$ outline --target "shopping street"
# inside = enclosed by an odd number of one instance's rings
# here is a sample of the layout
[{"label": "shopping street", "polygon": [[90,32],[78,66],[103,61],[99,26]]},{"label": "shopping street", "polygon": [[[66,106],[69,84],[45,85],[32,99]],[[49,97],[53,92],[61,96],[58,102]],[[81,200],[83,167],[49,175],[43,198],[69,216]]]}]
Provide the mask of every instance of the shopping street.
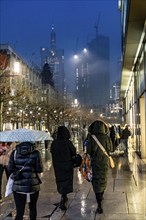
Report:
[{"label": "shopping street", "polygon": [[[97,207],[95,197],[90,183],[83,179],[77,167],[74,170],[74,192],[68,195],[69,199],[67,203],[68,211],[63,211],[59,209],[58,204],[60,200],[60,196],[57,191],[55,181],[53,170],[51,162],[51,157],[49,149],[45,150],[43,144],[39,149],[42,155],[44,166],[44,172],[42,176],[42,181],[40,194],[38,202],[38,220],[44,219],[45,220],[49,219],[54,220],[122,220],[142,220],[146,219],[146,167],[144,163],[137,155],[131,146],[129,150],[128,156],[124,155],[125,156],[115,157],[114,158],[116,165],[115,169],[110,170],[108,184],[107,188],[104,195],[103,206],[103,214],[94,214]],[[0,220],[10,220],[14,219],[15,213],[15,207],[12,196],[8,197],[3,199],[5,200],[0,204]],[[82,154],[81,147],[80,149],[81,143],[80,145],[76,139],[75,144],[80,153]],[[27,204],[26,207],[25,220],[29,219],[28,216]],[[4,183],[3,194],[5,189],[5,184]]]}]

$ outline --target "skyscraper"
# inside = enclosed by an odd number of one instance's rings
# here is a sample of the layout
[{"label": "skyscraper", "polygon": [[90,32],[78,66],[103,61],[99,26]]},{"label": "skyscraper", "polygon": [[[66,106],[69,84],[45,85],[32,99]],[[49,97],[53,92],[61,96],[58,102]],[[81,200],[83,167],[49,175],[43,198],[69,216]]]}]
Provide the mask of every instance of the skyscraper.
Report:
[{"label": "skyscraper", "polygon": [[[50,36],[50,43],[48,52],[44,46],[44,51],[42,47],[41,54],[41,59],[43,64],[44,61],[44,64],[47,63],[49,64],[50,70],[52,72],[53,76],[54,86],[56,90],[57,90],[63,94],[64,94],[65,86],[65,81],[64,64],[64,50],[62,49],[57,49],[56,39],[56,35],[54,25],[52,24]],[[48,53],[46,57],[46,50]]]},{"label": "skyscraper", "polygon": [[108,103],[109,99],[110,87],[110,81],[109,60],[109,38],[106,36],[101,35],[97,35],[96,38],[92,39],[88,44],[87,46],[87,50],[88,54],[83,56],[82,55],[82,60],[78,65],[76,69],[76,93],[78,100],[83,104],[88,105],[105,106],[107,102]]},{"label": "skyscraper", "polygon": [[52,25],[52,27],[50,35],[50,49],[47,62],[50,66],[51,70],[53,73],[53,75],[54,85],[57,90],[63,94],[64,94],[64,80],[65,76],[64,71],[64,50],[62,49],[57,49],[56,44],[56,34],[54,29],[54,25]]}]

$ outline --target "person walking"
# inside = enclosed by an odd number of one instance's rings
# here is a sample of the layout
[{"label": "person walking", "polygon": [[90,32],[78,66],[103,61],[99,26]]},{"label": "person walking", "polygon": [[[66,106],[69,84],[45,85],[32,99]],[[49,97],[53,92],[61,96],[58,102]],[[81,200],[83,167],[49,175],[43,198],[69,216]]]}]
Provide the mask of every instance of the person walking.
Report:
[{"label": "person walking", "polygon": [[114,152],[116,148],[116,129],[115,125],[112,125],[110,128],[110,136],[112,143],[112,151]]},{"label": "person walking", "polygon": [[[46,151],[49,147],[50,140],[49,142],[49,140],[45,140],[44,142],[45,146]],[[49,134],[50,137],[50,132],[48,130],[44,131]]]},{"label": "person walking", "polygon": [[103,213],[102,203],[103,195],[107,185],[108,174],[109,166],[109,158],[108,158],[97,144],[93,138],[92,135],[95,135],[96,137],[103,146],[107,152],[108,153],[110,152],[112,147],[112,143],[110,138],[106,133],[108,129],[106,125],[103,121],[99,120],[96,120],[89,126],[88,131],[88,144],[86,148],[86,152],[90,155],[91,159],[92,168],[93,174],[92,182],[93,190],[95,194],[98,206],[96,212],[100,214]]},{"label": "person walking", "polygon": [[129,127],[130,126],[126,125],[122,132],[122,137],[121,137],[123,144],[124,142],[125,148],[125,153],[128,153],[128,140],[131,135],[131,130],[130,132]]},{"label": "person walking", "polygon": [[13,144],[11,142],[7,143],[3,143],[5,142],[1,143],[0,144],[0,202],[2,202],[2,187],[3,173],[5,172],[7,180],[9,176],[8,167],[8,166],[10,155],[13,149]]},{"label": "person walking", "polygon": [[41,182],[38,173],[42,173],[43,171],[43,166],[41,156],[39,151],[35,149],[35,144],[30,142],[24,142],[17,145],[16,146],[16,150],[13,151],[10,157],[8,168],[9,174],[11,174],[18,171],[22,168],[19,179],[14,179],[13,188],[12,187],[13,193],[13,195],[16,207],[16,215],[15,220],[23,220],[23,216],[25,211],[25,205],[27,201],[29,204],[29,211],[30,220],[36,220],[37,216],[37,202],[39,194],[40,188],[40,184]]},{"label": "person walking", "polygon": [[56,181],[57,189],[59,194],[61,194],[61,199],[59,207],[60,209],[65,210],[67,209],[66,204],[67,199],[68,201],[67,194],[73,192],[73,166],[72,159],[71,159],[76,153],[76,149],[72,142],[69,139],[71,138],[69,130],[64,126],[59,126],[58,129],[57,133],[57,137],[51,144],[50,153],[51,151],[52,157],[52,162],[53,164]]},{"label": "person walking", "polygon": [[85,150],[85,146],[84,141],[86,140],[88,132],[88,130],[86,126],[87,125],[83,125],[82,131],[81,135],[82,133],[82,139],[83,149],[83,153]]}]

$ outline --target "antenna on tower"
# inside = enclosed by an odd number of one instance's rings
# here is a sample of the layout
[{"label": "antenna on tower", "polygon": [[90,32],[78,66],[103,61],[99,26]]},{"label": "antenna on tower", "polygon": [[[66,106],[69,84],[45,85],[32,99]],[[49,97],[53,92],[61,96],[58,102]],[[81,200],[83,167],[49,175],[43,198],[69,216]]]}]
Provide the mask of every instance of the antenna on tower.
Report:
[{"label": "antenna on tower", "polygon": [[96,39],[98,35],[98,31],[100,18],[101,13],[99,12],[97,21],[94,26],[94,27],[96,31]]},{"label": "antenna on tower", "polygon": [[75,54],[77,54],[78,49],[78,45],[79,37],[77,37],[76,40],[75,50]]}]

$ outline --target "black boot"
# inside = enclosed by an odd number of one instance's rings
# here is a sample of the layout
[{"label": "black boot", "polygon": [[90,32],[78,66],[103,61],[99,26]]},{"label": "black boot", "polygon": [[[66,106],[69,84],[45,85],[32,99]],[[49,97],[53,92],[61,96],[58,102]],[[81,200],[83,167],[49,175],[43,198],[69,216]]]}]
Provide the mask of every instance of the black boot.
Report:
[{"label": "black boot", "polygon": [[102,206],[100,201],[99,203],[98,201],[98,207],[96,212],[100,214],[104,213],[103,212]]},{"label": "black boot", "polygon": [[65,204],[67,200],[67,196],[66,195],[62,195],[61,200],[59,207],[59,208],[63,210],[67,210],[67,206],[66,208]]},{"label": "black boot", "polygon": [[96,212],[97,213],[101,214],[102,212],[103,214],[102,204],[101,203],[103,194],[101,193],[96,193],[96,198],[98,206]]}]

